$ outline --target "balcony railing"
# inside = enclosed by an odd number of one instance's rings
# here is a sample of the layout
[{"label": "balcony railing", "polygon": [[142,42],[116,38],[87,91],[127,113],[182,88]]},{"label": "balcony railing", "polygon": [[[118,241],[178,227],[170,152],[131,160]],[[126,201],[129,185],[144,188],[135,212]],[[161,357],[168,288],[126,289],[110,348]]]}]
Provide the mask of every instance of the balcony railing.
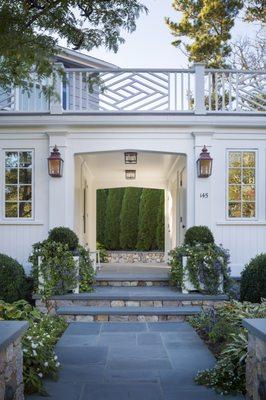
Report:
[{"label": "balcony railing", "polygon": [[79,68],[65,69],[65,78],[56,81],[56,90],[59,95],[48,100],[43,93],[45,82],[41,84],[35,83],[30,93],[18,88],[0,92],[0,111],[5,112],[49,112],[54,114],[61,113],[192,113],[201,115],[215,113],[235,114],[240,113],[257,114],[266,112],[266,71],[251,71],[206,69],[200,64],[196,64],[192,69],[94,69]]}]

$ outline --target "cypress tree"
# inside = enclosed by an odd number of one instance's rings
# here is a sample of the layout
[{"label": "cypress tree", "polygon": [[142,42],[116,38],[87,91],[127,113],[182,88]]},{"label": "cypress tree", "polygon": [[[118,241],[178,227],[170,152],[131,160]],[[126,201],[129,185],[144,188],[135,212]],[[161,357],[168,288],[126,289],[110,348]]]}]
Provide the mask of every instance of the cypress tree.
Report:
[{"label": "cypress tree", "polygon": [[105,225],[106,213],[107,199],[108,191],[105,189],[101,189],[97,190],[97,240],[100,244],[105,245]]},{"label": "cypress tree", "polygon": [[164,198],[164,190],[162,190],[160,196],[160,200],[158,213],[157,218],[157,232],[156,230],[157,238],[157,245],[159,250],[164,250],[165,240],[165,216],[164,203],[165,205]]},{"label": "cypress tree", "polygon": [[105,245],[107,249],[114,250],[120,249],[120,214],[122,203],[124,192],[124,188],[116,188],[114,189],[110,189],[108,194],[106,212],[105,236]]},{"label": "cypress tree", "polygon": [[158,212],[160,201],[160,191],[156,189],[143,189],[140,202],[139,221],[138,240],[137,245],[137,249],[145,251],[153,250],[157,249],[156,230],[157,232],[157,220]]},{"label": "cypress tree", "polygon": [[123,199],[121,212],[120,219],[120,245],[122,249],[127,250],[133,250],[136,248],[138,233],[138,228],[139,206],[142,189],[138,188],[128,187],[125,191]]}]

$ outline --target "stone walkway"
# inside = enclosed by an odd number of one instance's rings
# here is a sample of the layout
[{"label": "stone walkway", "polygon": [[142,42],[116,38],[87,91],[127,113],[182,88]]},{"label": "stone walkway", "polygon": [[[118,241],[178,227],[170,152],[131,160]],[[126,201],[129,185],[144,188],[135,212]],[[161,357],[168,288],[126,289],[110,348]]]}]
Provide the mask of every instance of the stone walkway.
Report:
[{"label": "stone walkway", "polygon": [[[193,378],[198,370],[211,367],[215,361],[213,356],[190,325],[184,322],[148,323],[83,323],[74,322],[70,324],[57,345],[56,352],[61,363],[60,379],[56,382],[47,381],[45,386],[50,395],[49,400],[177,400],[242,400],[242,396],[220,396],[213,391],[204,387],[196,385]],[[27,400],[44,400],[39,396],[29,396]]]}]

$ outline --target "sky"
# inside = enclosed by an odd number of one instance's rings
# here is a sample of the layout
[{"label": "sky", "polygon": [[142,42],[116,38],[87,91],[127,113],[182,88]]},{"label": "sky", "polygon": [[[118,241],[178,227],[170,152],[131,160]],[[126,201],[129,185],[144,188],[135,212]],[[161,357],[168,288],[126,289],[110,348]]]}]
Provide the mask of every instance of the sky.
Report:
[{"label": "sky", "polygon": [[[165,23],[164,17],[169,17],[174,20],[180,19],[182,13],[177,13],[171,6],[173,0],[142,0],[141,2],[147,6],[150,14],[141,16],[137,21],[137,30],[131,34],[123,32],[123,36],[126,40],[125,44],[120,45],[118,52],[116,54],[103,48],[96,49],[88,53],[92,56],[122,67],[129,68],[186,68],[188,65],[187,59],[182,52],[171,44],[173,37]],[[238,16],[235,26],[231,32],[234,38],[248,35],[253,38],[258,28],[257,24],[245,23]]]}]

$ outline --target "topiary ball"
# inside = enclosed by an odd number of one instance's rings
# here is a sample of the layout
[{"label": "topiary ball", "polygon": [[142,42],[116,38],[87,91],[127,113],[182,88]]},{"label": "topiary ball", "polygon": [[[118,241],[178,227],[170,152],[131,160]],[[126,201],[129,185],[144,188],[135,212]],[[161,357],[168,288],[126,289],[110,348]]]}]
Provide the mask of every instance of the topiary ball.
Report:
[{"label": "topiary ball", "polygon": [[212,233],[210,229],[206,226],[193,226],[186,231],[184,240],[184,244],[191,246],[195,246],[197,244],[214,244],[214,238]]},{"label": "topiary ball", "polygon": [[22,265],[12,258],[4,254],[0,254],[0,299],[6,302],[11,303],[23,299],[27,298],[27,292],[28,288],[27,279]]},{"label": "topiary ball", "polygon": [[266,252],[257,256],[250,261],[245,267],[241,274],[240,291],[240,297],[241,301],[248,301],[254,303],[260,303],[262,298],[266,298]]},{"label": "topiary ball", "polygon": [[79,241],[77,235],[70,229],[66,227],[57,227],[52,229],[49,233],[48,238],[49,241],[53,241],[59,243],[68,245],[70,251],[74,251],[77,249]]}]

